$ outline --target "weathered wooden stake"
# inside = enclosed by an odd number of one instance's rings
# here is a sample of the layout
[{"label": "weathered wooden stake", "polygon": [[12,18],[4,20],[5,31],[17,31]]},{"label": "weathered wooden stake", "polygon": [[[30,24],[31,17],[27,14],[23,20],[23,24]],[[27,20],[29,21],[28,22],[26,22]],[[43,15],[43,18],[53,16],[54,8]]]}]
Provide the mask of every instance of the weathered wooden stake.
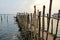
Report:
[{"label": "weathered wooden stake", "polygon": [[32,12],[31,14],[31,30],[32,28]]},{"label": "weathered wooden stake", "polygon": [[45,23],[44,25],[45,21],[44,23],[45,19],[44,20],[45,12],[45,4],[43,7],[43,12],[42,23],[42,40],[44,40],[44,31]]},{"label": "weathered wooden stake", "polygon": [[53,40],[56,40],[58,29],[59,21],[59,17],[60,11],[59,9],[58,15],[57,24],[56,28],[56,32],[54,37]]},{"label": "weathered wooden stake", "polygon": [[2,15],[1,17],[1,23],[2,21]]},{"label": "weathered wooden stake", "polygon": [[29,24],[29,13],[27,16],[27,24]]},{"label": "weathered wooden stake", "polygon": [[33,16],[34,26],[34,40],[36,40],[36,5],[34,5],[34,12]]},{"label": "weathered wooden stake", "polygon": [[7,24],[8,22],[8,15],[7,17]]},{"label": "weathered wooden stake", "polygon": [[39,40],[42,38],[40,38],[41,34],[40,36],[41,24],[41,11],[37,13],[39,13],[38,19],[39,23],[38,29],[39,28],[38,32],[39,34],[38,33]]},{"label": "weathered wooden stake", "polygon": [[[48,23],[48,24],[47,28],[48,26],[47,31],[48,33],[49,31],[50,21],[51,13],[52,1],[53,0],[50,0],[49,12]],[[48,34],[47,32],[47,37],[46,40],[48,40]]]},{"label": "weathered wooden stake", "polygon": [[47,13],[47,31],[46,40],[47,40],[48,32],[48,17],[49,15]]},{"label": "weathered wooden stake", "polygon": [[[32,31],[32,14],[31,12],[31,14],[31,25],[30,26]],[[31,33],[31,40],[33,39],[32,36],[32,32]]]},{"label": "weathered wooden stake", "polygon": [[51,21],[51,34],[53,34],[53,18]]}]

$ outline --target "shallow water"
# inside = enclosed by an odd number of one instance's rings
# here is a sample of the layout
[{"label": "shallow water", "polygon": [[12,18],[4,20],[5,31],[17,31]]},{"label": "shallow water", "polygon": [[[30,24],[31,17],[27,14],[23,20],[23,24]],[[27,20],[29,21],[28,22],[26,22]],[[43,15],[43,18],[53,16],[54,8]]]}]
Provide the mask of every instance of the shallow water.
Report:
[{"label": "shallow water", "polygon": [[[56,27],[57,27],[57,20],[53,18],[53,34],[55,34],[56,33]],[[57,36],[60,37],[60,20],[59,20],[59,24],[58,24],[58,31],[57,32]],[[47,29],[47,18],[45,17],[45,20],[44,21],[45,21],[45,31]],[[51,26],[52,24],[51,24],[52,18],[50,20],[49,32],[51,32],[51,28],[52,26]],[[41,23],[42,23],[42,20],[41,20]],[[42,18],[41,19],[42,19]]]},{"label": "shallow water", "polygon": [[[19,30],[18,26],[15,21],[15,17],[14,19],[15,14],[0,14],[0,40],[20,40],[18,39],[22,40],[20,34],[21,33],[17,30]],[[19,36],[18,37],[18,35],[19,35]],[[20,37],[20,38],[19,39],[19,37]]]},{"label": "shallow water", "polygon": [[[14,16],[17,16],[14,14],[0,14],[0,40],[22,40],[22,38],[17,24],[15,20]],[[57,21],[56,19],[53,19],[53,33],[55,34],[56,27]],[[57,36],[60,36],[60,22],[59,20],[59,25],[58,32]],[[45,17],[45,31],[47,27],[47,19]],[[50,22],[50,27],[49,31],[51,32],[51,24]],[[41,20],[41,22],[42,22],[42,21]]]}]

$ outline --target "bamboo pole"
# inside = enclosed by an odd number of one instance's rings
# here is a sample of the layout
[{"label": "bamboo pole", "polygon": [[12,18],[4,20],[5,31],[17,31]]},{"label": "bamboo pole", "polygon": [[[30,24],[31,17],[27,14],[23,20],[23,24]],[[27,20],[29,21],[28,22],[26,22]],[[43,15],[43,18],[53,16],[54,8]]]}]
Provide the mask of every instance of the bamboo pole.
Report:
[{"label": "bamboo pole", "polygon": [[59,17],[60,11],[59,9],[58,15],[57,24],[56,28],[56,32],[54,37],[53,40],[56,40],[58,29],[59,21]]},{"label": "bamboo pole", "polygon": [[44,32],[45,24],[44,20],[46,19],[44,19],[45,13],[45,4],[43,7],[43,12],[42,23],[42,40],[44,40]]},{"label": "bamboo pole", "polygon": [[38,33],[39,40],[42,38],[40,38],[41,34],[40,36],[41,24],[41,11],[37,13],[39,13],[38,19],[39,21],[39,29],[38,31],[39,35]]},{"label": "bamboo pole", "polygon": [[[50,23],[51,11],[52,4],[52,0],[50,0],[49,12],[48,23],[48,24],[47,28],[48,26],[47,31],[48,33],[49,32],[49,27]],[[47,35],[46,40],[48,40],[48,34],[47,32]]]}]

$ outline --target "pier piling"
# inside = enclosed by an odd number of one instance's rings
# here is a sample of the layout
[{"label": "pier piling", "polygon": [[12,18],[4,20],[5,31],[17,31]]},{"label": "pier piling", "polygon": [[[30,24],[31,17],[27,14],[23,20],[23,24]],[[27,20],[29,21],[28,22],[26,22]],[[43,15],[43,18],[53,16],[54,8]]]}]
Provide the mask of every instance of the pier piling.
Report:
[{"label": "pier piling", "polygon": [[59,9],[58,15],[57,24],[56,28],[56,32],[54,36],[54,39],[52,40],[56,40],[58,29],[59,21],[59,17],[60,11]]},{"label": "pier piling", "polygon": [[51,34],[53,34],[53,18],[51,21]]},{"label": "pier piling", "polygon": [[42,23],[42,40],[44,40],[44,35],[45,23],[44,25],[45,21],[44,17],[45,15],[45,4],[43,7],[43,12]]},{"label": "pier piling", "polygon": [[40,31],[41,33],[41,11],[37,12],[39,13],[38,20],[39,24],[38,28],[39,28],[38,33],[39,35],[38,34],[39,40],[42,38],[40,37],[41,35]]},{"label": "pier piling", "polygon": [[[34,5],[34,13],[29,14],[29,13],[21,13],[19,15],[18,14],[16,18],[18,20],[18,23],[20,28],[21,27],[22,30],[21,33],[23,35],[24,40],[50,40],[51,39],[51,40],[59,40],[57,39],[57,33],[58,33],[59,15],[57,21],[56,31],[54,36],[54,29],[53,28],[54,25],[53,25],[53,18],[51,17],[51,9],[52,9],[52,0],[50,0],[50,5],[49,5],[49,13],[47,14],[47,16],[45,15],[45,5],[43,5],[43,12],[41,16],[41,11],[38,10],[38,16],[36,11],[36,5]],[[58,15],[60,14],[60,9],[59,12],[58,12],[59,14]],[[51,23],[50,20],[52,18]],[[47,19],[45,19],[46,17]],[[45,24],[45,23],[47,23]],[[50,25],[50,24],[52,24]],[[50,27],[51,26],[51,28]],[[46,20],[47,20],[47,21]],[[47,24],[47,25],[46,25]],[[47,28],[46,28],[47,27]],[[51,31],[51,32],[50,32]]]}]

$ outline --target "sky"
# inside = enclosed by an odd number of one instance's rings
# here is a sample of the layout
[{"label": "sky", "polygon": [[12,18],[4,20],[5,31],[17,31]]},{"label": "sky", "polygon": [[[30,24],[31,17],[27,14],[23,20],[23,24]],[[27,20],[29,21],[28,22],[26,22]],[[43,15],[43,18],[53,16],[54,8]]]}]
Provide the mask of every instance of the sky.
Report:
[{"label": "sky", "polygon": [[[38,9],[43,12],[42,9],[43,11],[43,5],[47,6],[46,7],[45,9],[47,10],[45,11],[46,13],[47,14],[49,10],[49,6],[50,0],[0,0],[0,14],[16,14],[18,12],[24,12],[33,13],[34,11],[33,12],[34,8],[34,5],[36,5],[37,9],[38,11]],[[53,0],[52,7],[52,14],[55,13],[57,13],[60,8],[60,0]]]}]

